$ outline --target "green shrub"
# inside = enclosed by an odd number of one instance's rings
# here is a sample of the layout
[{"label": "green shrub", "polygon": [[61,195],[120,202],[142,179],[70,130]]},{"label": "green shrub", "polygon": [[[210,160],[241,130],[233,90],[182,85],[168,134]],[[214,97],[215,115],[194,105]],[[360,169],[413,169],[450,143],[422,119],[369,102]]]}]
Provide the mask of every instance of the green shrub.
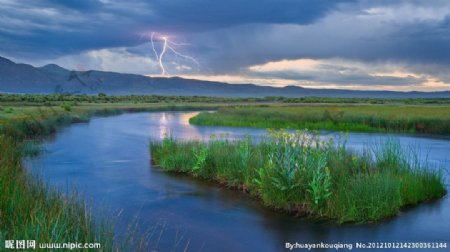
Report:
[{"label": "green shrub", "polygon": [[68,112],[72,111],[72,105],[68,103],[64,103],[61,107],[66,111]]}]

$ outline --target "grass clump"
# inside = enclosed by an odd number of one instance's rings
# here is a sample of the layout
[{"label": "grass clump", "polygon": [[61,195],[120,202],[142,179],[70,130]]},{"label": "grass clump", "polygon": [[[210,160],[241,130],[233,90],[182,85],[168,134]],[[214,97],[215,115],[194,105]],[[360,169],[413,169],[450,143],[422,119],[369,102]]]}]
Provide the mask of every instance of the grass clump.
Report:
[{"label": "grass clump", "polygon": [[168,171],[188,173],[204,179],[217,181],[230,187],[241,189],[260,199],[267,206],[294,214],[324,219],[333,219],[340,223],[347,222],[374,222],[397,214],[402,207],[413,205],[426,200],[436,199],[445,195],[446,191],[442,175],[438,170],[432,168],[429,163],[419,161],[415,152],[400,147],[398,141],[392,139],[376,148],[368,148],[361,154],[353,153],[345,147],[345,140],[321,139],[315,132],[305,131],[290,133],[283,131],[272,131],[262,141],[254,142],[249,138],[234,141],[214,138],[207,142],[192,141],[180,141],[168,136],[160,142],[152,142],[150,147],[153,161],[164,170]]},{"label": "grass clump", "polygon": [[38,143],[37,141],[31,140],[26,140],[21,143],[19,147],[21,151],[22,157],[34,157],[38,156],[41,152],[41,148]]},{"label": "grass clump", "polygon": [[339,184],[335,197],[330,201],[334,208],[330,212],[336,217],[339,222],[367,222],[376,221],[396,214],[402,206],[402,199],[400,191],[400,185],[394,177],[381,173],[370,176],[358,176],[348,180],[348,184]]}]

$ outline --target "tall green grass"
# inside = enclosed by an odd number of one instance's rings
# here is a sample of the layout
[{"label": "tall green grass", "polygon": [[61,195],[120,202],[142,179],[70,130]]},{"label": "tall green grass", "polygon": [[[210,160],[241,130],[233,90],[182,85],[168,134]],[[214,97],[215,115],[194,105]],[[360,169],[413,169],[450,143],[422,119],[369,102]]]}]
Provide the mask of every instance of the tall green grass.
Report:
[{"label": "tall green grass", "polygon": [[280,107],[257,107],[253,106],[229,108],[221,108],[215,113],[202,113],[190,119],[190,123],[200,125],[214,125],[244,127],[308,129],[316,129],[342,131],[388,132],[424,133],[450,135],[450,106],[439,106],[365,105],[349,105],[344,104],[332,106],[328,105],[316,106],[315,105]]},{"label": "tall green grass", "polygon": [[445,196],[446,190],[441,173],[426,162],[420,162],[415,153],[401,147],[397,141],[391,140],[375,148],[368,148],[361,154],[354,154],[346,148],[345,141],[323,140],[315,132],[303,131],[289,133],[282,131],[272,131],[263,141],[254,142],[249,138],[234,141],[214,138],[207,142],[191,141],[179,141],[167,136],[162,142],[152,142],[150,148],[153,162],[160,166],[163,170],[188,173],[207,180],[214,180],[234,188],[242,189],[259,198],[267,206],[297,215],[306,215],[314,218],[333,219],[340,223],[347,222],[374,222],[395,215],[402,207]]},{"label": "tall green grass", "polygon": [[28,174],[21,168],[21,159],[20,144],[15,139],[0,134],[0,243],[4,245],[4,240],[36,240],[36,242],[99,242],[105,251],[109,251],[114,250],[115,246],[113,240],[112,228],[111,223],[96,223],[92,218],[84,203],[75,196],[65,197],[59,193],[48,189],[38,180],[28,178]]}]

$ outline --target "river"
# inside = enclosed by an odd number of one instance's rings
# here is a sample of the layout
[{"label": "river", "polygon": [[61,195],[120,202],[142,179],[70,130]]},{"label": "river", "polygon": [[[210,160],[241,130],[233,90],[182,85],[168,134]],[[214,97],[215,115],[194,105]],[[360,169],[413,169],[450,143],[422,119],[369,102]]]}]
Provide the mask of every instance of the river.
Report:
[{"label": "river", "polygon": [[[128,223],[136,223],[140,227],[132,232],[137,236],[143,233],[152,234],[151,246],[162,251],[182,251],[186,248],[190,251],[284,251],[286,242],[295,243],[350,243],[361,242],[446,242],[450,244],[450,201],[448,196],[436,201],[424,203],[412,208],[405,209],[397,216],[376,224],[352,225],[337,225],[331,222],[318,222],[293,217],[267,209],[247,195],[206,182],[180,175],[169,174],[152,167],[149,146],[150,139],[162,139],[166,133],[182,139],[208,139],[211,134],[226,134],[231,138],[239,138],[249,135],[256,138],[266,132],[261,129],[195,126],[189,125],[188,120],[196,112],[152,112],[93,118],[89,123],[75,124],[60,130],[53,136],[47,138],[42,142],[43,153],[35,158],[25,160],[26,166],[34,173],[38,174],[47,184],[64,192],[78,191],[97,216],[115,216],[117,235],[124,235]],[[448,172],[450,168],[450,138],[396,134],[349,133],[347,147],[359,150],[365,144],[374,144],[393,136],[399,139],[402,145],[418,148],[423,158],[446,170],[446,182],[448,187]],[[323,132],[324,137],[336,134]]]}]

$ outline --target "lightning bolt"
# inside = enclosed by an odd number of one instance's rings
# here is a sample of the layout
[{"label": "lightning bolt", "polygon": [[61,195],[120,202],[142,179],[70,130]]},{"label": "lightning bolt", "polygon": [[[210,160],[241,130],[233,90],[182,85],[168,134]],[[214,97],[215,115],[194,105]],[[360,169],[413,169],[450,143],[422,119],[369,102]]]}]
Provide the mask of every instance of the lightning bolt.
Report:
[{"label": "lightning bolt", "polygon": [[157,60],[159,65],[161,69],[161,75],[165,75],[168,74],[164,66],[164,62],[163,58],[167,51],[170,51],[175,55],[179,57],[184,58],[193,62],[199,67],[200,65],[198,61],[193,57],[183,54],[177,51],[174,47],[175,46],[180,46],[187,45],[189,44],[184,44],[176,43],[170,40],[169,40],[167,36],[160,36],[160,41],[161,39],[163,43],[162,47],[161,52],[159,55],[157,52],[154,41],[155,34],[153,31],[150,38],[153,52],[154,52],[156,60]]},{"label": "lightning bolt", "polygon": [[163,48],[160,55],[159,56],[159,64],[161,68],[161,75],[166,75],[166,71],[163,64],[163,57],[166,51],[167,45],[167,39],[166,37],[162,37],[163,41],[164,41]]},{"label": "lightning bolt", "polygon": [[[169,44],[171,43],[166,43],[167,48],[171,50],[174,54],[180,57],[190,60],[196,64],[198,66],[200,65],[198,61],[194,58],[190,56],[182,54],[177,51],[171,46]],[[171,42],[166,39],[165,42]]]},{"label": "lightning bolt", "polygon": [[159,61],[159,57],[157,52],[155,48],[154,42],[154,38],[153,40],[155,34],[153,31],[151,34],[151,43],[153,51],[155,55],[156,60]]}]

